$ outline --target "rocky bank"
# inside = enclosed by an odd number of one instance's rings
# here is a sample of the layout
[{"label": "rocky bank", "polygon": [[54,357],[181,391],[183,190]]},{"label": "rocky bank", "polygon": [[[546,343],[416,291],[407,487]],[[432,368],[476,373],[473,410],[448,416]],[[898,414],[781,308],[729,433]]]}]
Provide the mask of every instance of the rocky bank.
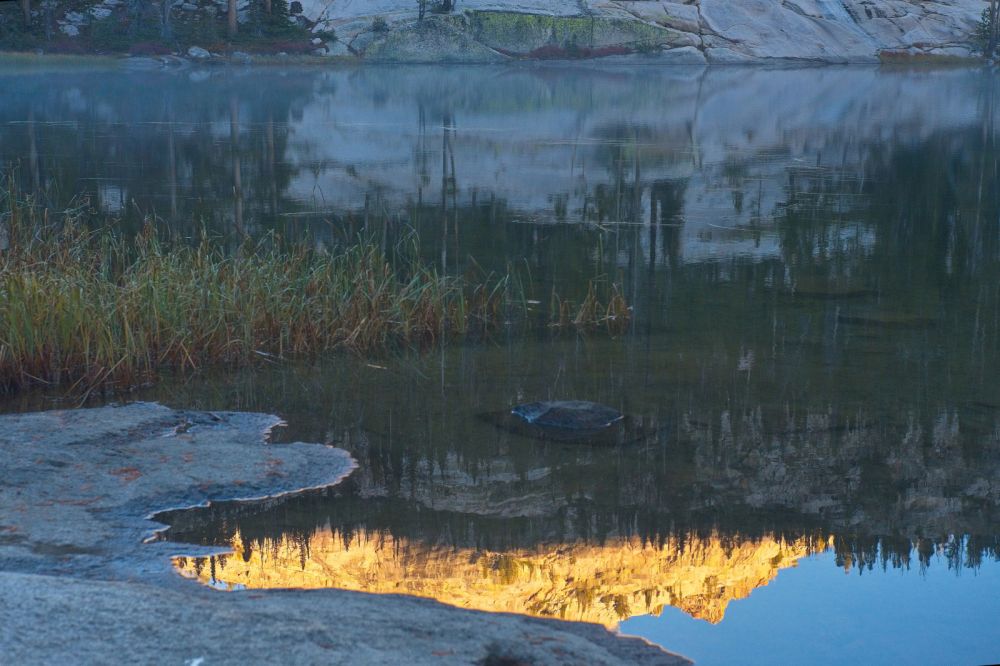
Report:
[{"label": "rocky bank", "polygon": [[356,463],[341,449],[306,443],[268,445],[265,434],[281,421],[263,414],[183,412],[152,404],[133,404],[128,406],[4,416],[0,436],[3,483],[0,490],[0,648],[3,663],[40,664],[174,663],[178,664],[309,663],[386,663],[681,664],[689,662],[638,639],[623,638],[594,625],[546,621],[512,615],[473,613],[418,599],[369,595],[333,590],[223,594],[183,579],[171,571],[170,554],[207,553],[208,549],[149,540],[161,526],[149,517],[156,510],[201,505],[223,499],[251,499],[336,483],[353,469]]}]

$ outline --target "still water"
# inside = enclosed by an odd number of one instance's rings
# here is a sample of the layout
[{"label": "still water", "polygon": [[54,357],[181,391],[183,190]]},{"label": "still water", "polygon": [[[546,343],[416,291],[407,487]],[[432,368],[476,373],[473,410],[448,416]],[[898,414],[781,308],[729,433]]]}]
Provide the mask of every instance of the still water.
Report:
[{"label": "still water", "polygon": [[[418,234],[424,259],[450,272],[522,270],[541,312],[550,293],[579,298],[592,278],[617,283],[633,309],[633,325],[624,336],[504,329],[489,341],[368,361],[341,357],[168,379],[137,396],[191,408],[256,410],[279,414],[289,422],[276,438],[330,443],[351,451],[360,468],[336,489],[253,505],[226,505],[168,516],[173,540],[230,547],[232,554],[176,560],[179,572],[223,589],[300,586],[416,594],[463,607],[591,621],[644,637],[704,663],[986,663],[1000,660],[1000,205],[997,75],[975,69],[792,68],[372,68],[337,70],[222,70],[163,73],[0,71],[0,163],[14,164],[18,186],[55,210],[75,207],[192,236],[202,228],[235,238],[271,231],[332,245],[362,233]],[[498,430],[477,415],[549,397],[605,402],[652,425],[654,435],[626,447],[598,448],[532,440]],[[46,396],[24,395],[5,409],[37,407]]]}]

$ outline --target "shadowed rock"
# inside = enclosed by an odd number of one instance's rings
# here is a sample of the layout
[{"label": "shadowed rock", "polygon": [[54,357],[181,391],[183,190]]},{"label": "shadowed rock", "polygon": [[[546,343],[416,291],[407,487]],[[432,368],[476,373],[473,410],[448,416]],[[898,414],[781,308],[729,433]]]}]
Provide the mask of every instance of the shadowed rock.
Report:
[{"label": "shadowed rock", "polygon": [[655,431],[639,419],[625,415],[613,408],[593,402],[567,400],[563,401],[545,401],[526,403],[515,407],[509,412],[491,412],[480,414],[480,418],[498,427],[518,435],[539,439],[595,445],[619,445],[641,440]]},{"label": "shadowed rock", "polygon": [[595,430],[605,428],[623,419],[624,415],[611,407],[587,401],[544,401],[521,404],[513,408],[511,413],[536,426],[572,430]]}]

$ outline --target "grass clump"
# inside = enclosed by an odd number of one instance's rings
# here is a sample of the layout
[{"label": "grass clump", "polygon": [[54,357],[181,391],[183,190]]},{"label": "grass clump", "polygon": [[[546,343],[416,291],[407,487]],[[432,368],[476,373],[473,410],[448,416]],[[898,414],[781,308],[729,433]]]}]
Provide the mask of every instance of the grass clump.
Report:
[{"label": "grass clump", "polygon": [[89,385],[106,383],[133,384],[150,379],[163,367],[196,368],[209,363],[247,363],[262,356],[286,356],[345,348],[367,353],[397,345],[427,345],[442,337],[467,334],[475,320],[484,325],[494,318],[501,298],[500,281],[492,291],[481,285],[468,289],[460,279],[437,275],[432,269],[410,264],[400,273],[373,243],[361,243],[334,254],[312,250],[302,245],[285,249],[275,241],[245,245],[229,253],[206,237],[194,246],[160,242],[151,226],[132,241],[120,239],[109,228],[87,232],[69,223],[59,230],[42,233],[5,251],[0,265],[0,377],[9,388],[35,382],[82,381]]},{"label": "grass clump", "polygon": [[[578,330],[586,330],[604,327],[611,334],[621,334],[627,330],[631,322],[631,309],[617,284],[612,284],[602,291],[600,281],[590,280],[586,294],[579,304],[560,298],[554,291],[551,297],[550,328],[574,328]],[[606,296],[602,297],[602,292],[607,292]]]},{"label": "grass clump", "polygon": [[[331,252],[306,243],[286,244],[273,235],[232,248],[203,234],[197,241],[163,239],[151,223],[138,233],[125,233],[111,224],[87,229],[72,212],[56,223],[32,206],[0,203],[0,391],[14,391],[32,384],[67,385],[86,392],[96,387],[124,390],[152,381],[162,369],[191,370],[211,364],[243,365],[269,359],[344,350],[367,354],[405,347],[418,348],[485,332],[526,312],[528,302],[511,276],[485,276],[480,280],[444,275],[417,260],[417,241],[412,237],[386,252],[375,241],[361,241]],[[577,309],[561,301],[554,314],[555,325],[589,328],[602,324],[618,331],[627,321],[627,308],[618,292],[602,305],[593,286]]]},{"label": "grass clump", "polygon": [[474,285],[411,261],[402,265],[386,256],[375,243],[360,242],[334,254],[299,245],[285,247],[273,237],[229,251],[205,236],[196,244],[161,241],[150,224],[138,236],[121,236],[109,227],[87,231],[71,221],[29,232],[15,220],[3,232],[6,248],[0,251],[0,386],[12,391],[30,384],[71,384],[88,389],[99,385],[126,388],[150,381],[164,368],[191,369],[216,363],[247,364],[262,358],[309,354],[340,348],[368,353],[396,346],[421,346],[482,329],[499,320],[507,299],[504,279],[489,279]]}]

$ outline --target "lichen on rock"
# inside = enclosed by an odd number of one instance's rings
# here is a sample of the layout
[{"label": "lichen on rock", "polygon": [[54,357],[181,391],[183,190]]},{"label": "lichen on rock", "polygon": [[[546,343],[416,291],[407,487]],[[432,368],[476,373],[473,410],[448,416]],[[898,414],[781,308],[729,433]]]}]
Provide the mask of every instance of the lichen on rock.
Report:
[{"label": "lichen on rock", "polygon": [[679,47],[696,45],[697,40],[688,34],[660,26],[634,20],[596,16],[564,17],[492,11],[469,12],[469,28],[475,38],[491,48],[505,52],[525,54],[547,46],[555,46],[565,49],[582,48],[597,49],[614,46],[636,49],[646,49],[660,47]]}]

